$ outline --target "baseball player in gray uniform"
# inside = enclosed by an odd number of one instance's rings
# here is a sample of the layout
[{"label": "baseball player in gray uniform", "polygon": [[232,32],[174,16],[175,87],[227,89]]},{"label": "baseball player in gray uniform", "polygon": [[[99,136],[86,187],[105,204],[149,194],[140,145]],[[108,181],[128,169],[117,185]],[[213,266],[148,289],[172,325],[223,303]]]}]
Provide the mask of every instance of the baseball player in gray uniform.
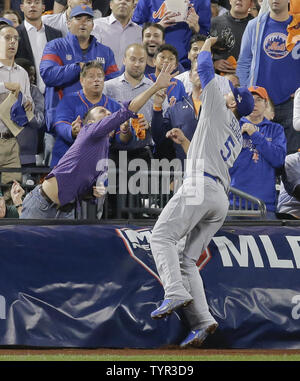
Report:
[{"label": "baseball player in gray uniform", "polygon": [[285,159],[284,170],[282,175],[279,195],[278,197],[277,212],[278,212],[277,216],[281,219],[291,219],[300,220],[300,152],[295,152],[297,153],[287,155]]},{"label": "baseball player in gray uniform", "polygon": [[[206,40],[198,57],[198,72],[202,86],[202,107],[199,121],[188,150],[185,177],[182,185],[163,210],[153,229],[151,240],[151,247],[156,266],[164,288],[165,295],[162,304],[150,314],[152,318],[157,319],[164,317],[181,307],[185,307],[183,310],[192,331],[181,344],[181,347],[201,345],[209,333],[213,333],[218,325],[216,321],[209,311],[202,280],[196,265],[200,255],[205,250],[214,234],[220,229],[227,214],[229,204],[227,195],[230,182],[229,169],[233,164],[239,154],[242,147],[242,136],[239,124],[239,118],[252,112],[254,105],[253,95],[245,88],[234,88],[231,83],[231,93],[223,96],[216,81],[211,55],[211,46],[217,41],[217,37],[211,37]],[[178,244],[186,235],[186,240],[184,250],[179,255]]]}]

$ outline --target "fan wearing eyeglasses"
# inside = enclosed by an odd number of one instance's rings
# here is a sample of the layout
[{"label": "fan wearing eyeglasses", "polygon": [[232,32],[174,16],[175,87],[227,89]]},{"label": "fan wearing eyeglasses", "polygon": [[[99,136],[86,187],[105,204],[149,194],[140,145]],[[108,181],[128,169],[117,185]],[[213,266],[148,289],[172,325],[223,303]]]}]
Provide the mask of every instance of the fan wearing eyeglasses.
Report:
[{"label": "fan wearing eyeglasses", "polygon": [[[15,58],[19,42],[19,36],[17,30],[12,26],[4,24],[0,26],[0,104],[5,100],[10,93],[14,93],[18,97],[19,93],[22,92],[22,104],[25,110],[25,111],[33,110],[33,103],[30,92],[30,84],[27,72],[21,67],[15,63]],[[0,115],[0,167],[7,167],[20,168],[19,146],[16,138],[2,120]],[[8,183],[14,180],[21,181],[21,174],[12,172],[3,172],[1,176],[1,183]]]},{"label": "fan wearing eyeglasses", "polygon": [[83,117],[87,112],[90,109],[96,106],[103,106],[112,113],[119,110],[121,106],[118,102],[103,93],[104,81],[105,76],[103,67],[100,62],[95,60],[84,64],[82,67],[80,75],[81,90],[65,96],[59,103],[56,112],[54,123],[54,127],[56,139],[52,154],[52,158],[50,166],[52,168],[57,164],[60,159],[71,146],[74,142],[82,126]]},{"label": "fan wearing eyeglasses", "polygon": [[46,117],[46,121],[48,130],[53,132],[52,128],[53,118],[58,102],[65,96],[73,92],[81,90],[80,75],[80,70],[84,63],[93,60],[98,60],[103,66],[106,80],[112,78],[119,74],[112,49],[98,42],[95,37],[91,35],[94,23],[93,18],[94,18],[93,9],[85,5],[79,5],[71,10],[69,17],[68,24],[69,32],[65,38],[59,38],[47,43],[44,50],[40,66],[40,73],[42,78],[46,85],[45,99]]}]

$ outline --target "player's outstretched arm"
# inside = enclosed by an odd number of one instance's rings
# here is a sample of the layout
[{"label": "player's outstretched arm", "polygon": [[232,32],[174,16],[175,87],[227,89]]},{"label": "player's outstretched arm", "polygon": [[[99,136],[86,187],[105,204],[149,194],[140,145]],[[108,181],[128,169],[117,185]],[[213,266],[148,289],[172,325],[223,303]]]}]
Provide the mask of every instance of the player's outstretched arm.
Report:
[{"label": "player's outstretched arm", "polygon": [[215,77],[215,72],[212,59],[211,52],[211,47],[216,43],[217,39],[217,37],[210,37],[205,40],[203,47],[202,45],[202,47],[197,59],[197,70],[202,86],[203,91],[204,89],[209,82]]},{"label": "player's outstretched arm", "polygon": [[173,78],[173,75],[171,74],[174,69],[174,65],[170,64],[164,64],[161,71],[154,84],[142,93],[135,97],[130,103],[128,109],[133,112],[137,113],[149,99],[158,91],[165,88],[169,87],[171,79]]},{"label": "player's outstretched arm", "polygon": [[216,37],[210,37],[206,39],[200,51],[201,52],[205,51],[210,52],[211,52],[211,47],[216,43],[218,38]]}]

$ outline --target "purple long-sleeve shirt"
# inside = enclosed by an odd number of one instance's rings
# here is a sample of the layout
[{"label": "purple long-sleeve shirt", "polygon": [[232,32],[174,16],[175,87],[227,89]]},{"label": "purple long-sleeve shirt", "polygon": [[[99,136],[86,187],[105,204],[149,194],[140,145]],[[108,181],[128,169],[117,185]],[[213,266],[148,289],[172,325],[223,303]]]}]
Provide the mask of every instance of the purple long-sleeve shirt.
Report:
[{"label": "purple long-sleeve shirt", "polygon": [[90,192],[92,186],[96,184],[97,178],[107,171],[107,162],[109,146],[109,139],[108,134],[119,127],[123,123],[130,118],[137,115],[128,109],[129,102],[123,104],[123,107],[119,110],[106,117],[101,121],[83,126],[74,143],[45,179],[55,176],[58,184],[58,197],[61,205],[64,205],[75,200],[80,200],[82,196]]}]

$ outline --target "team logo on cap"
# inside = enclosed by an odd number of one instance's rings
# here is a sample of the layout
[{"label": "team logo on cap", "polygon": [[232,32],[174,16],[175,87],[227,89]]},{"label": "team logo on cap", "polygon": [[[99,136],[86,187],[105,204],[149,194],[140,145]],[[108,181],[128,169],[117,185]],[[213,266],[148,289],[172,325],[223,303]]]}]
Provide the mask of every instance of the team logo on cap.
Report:
[{"label": "team logo on cap", "polygon": [[281,59],[286,57],[289,53],[289,52],[286,48],[286,41],[287,37],[285,34],[281,33],[270,33],[265,39],[263,44],[263,48],[265,52],[268,56],[269,57],[273,59]]}]

